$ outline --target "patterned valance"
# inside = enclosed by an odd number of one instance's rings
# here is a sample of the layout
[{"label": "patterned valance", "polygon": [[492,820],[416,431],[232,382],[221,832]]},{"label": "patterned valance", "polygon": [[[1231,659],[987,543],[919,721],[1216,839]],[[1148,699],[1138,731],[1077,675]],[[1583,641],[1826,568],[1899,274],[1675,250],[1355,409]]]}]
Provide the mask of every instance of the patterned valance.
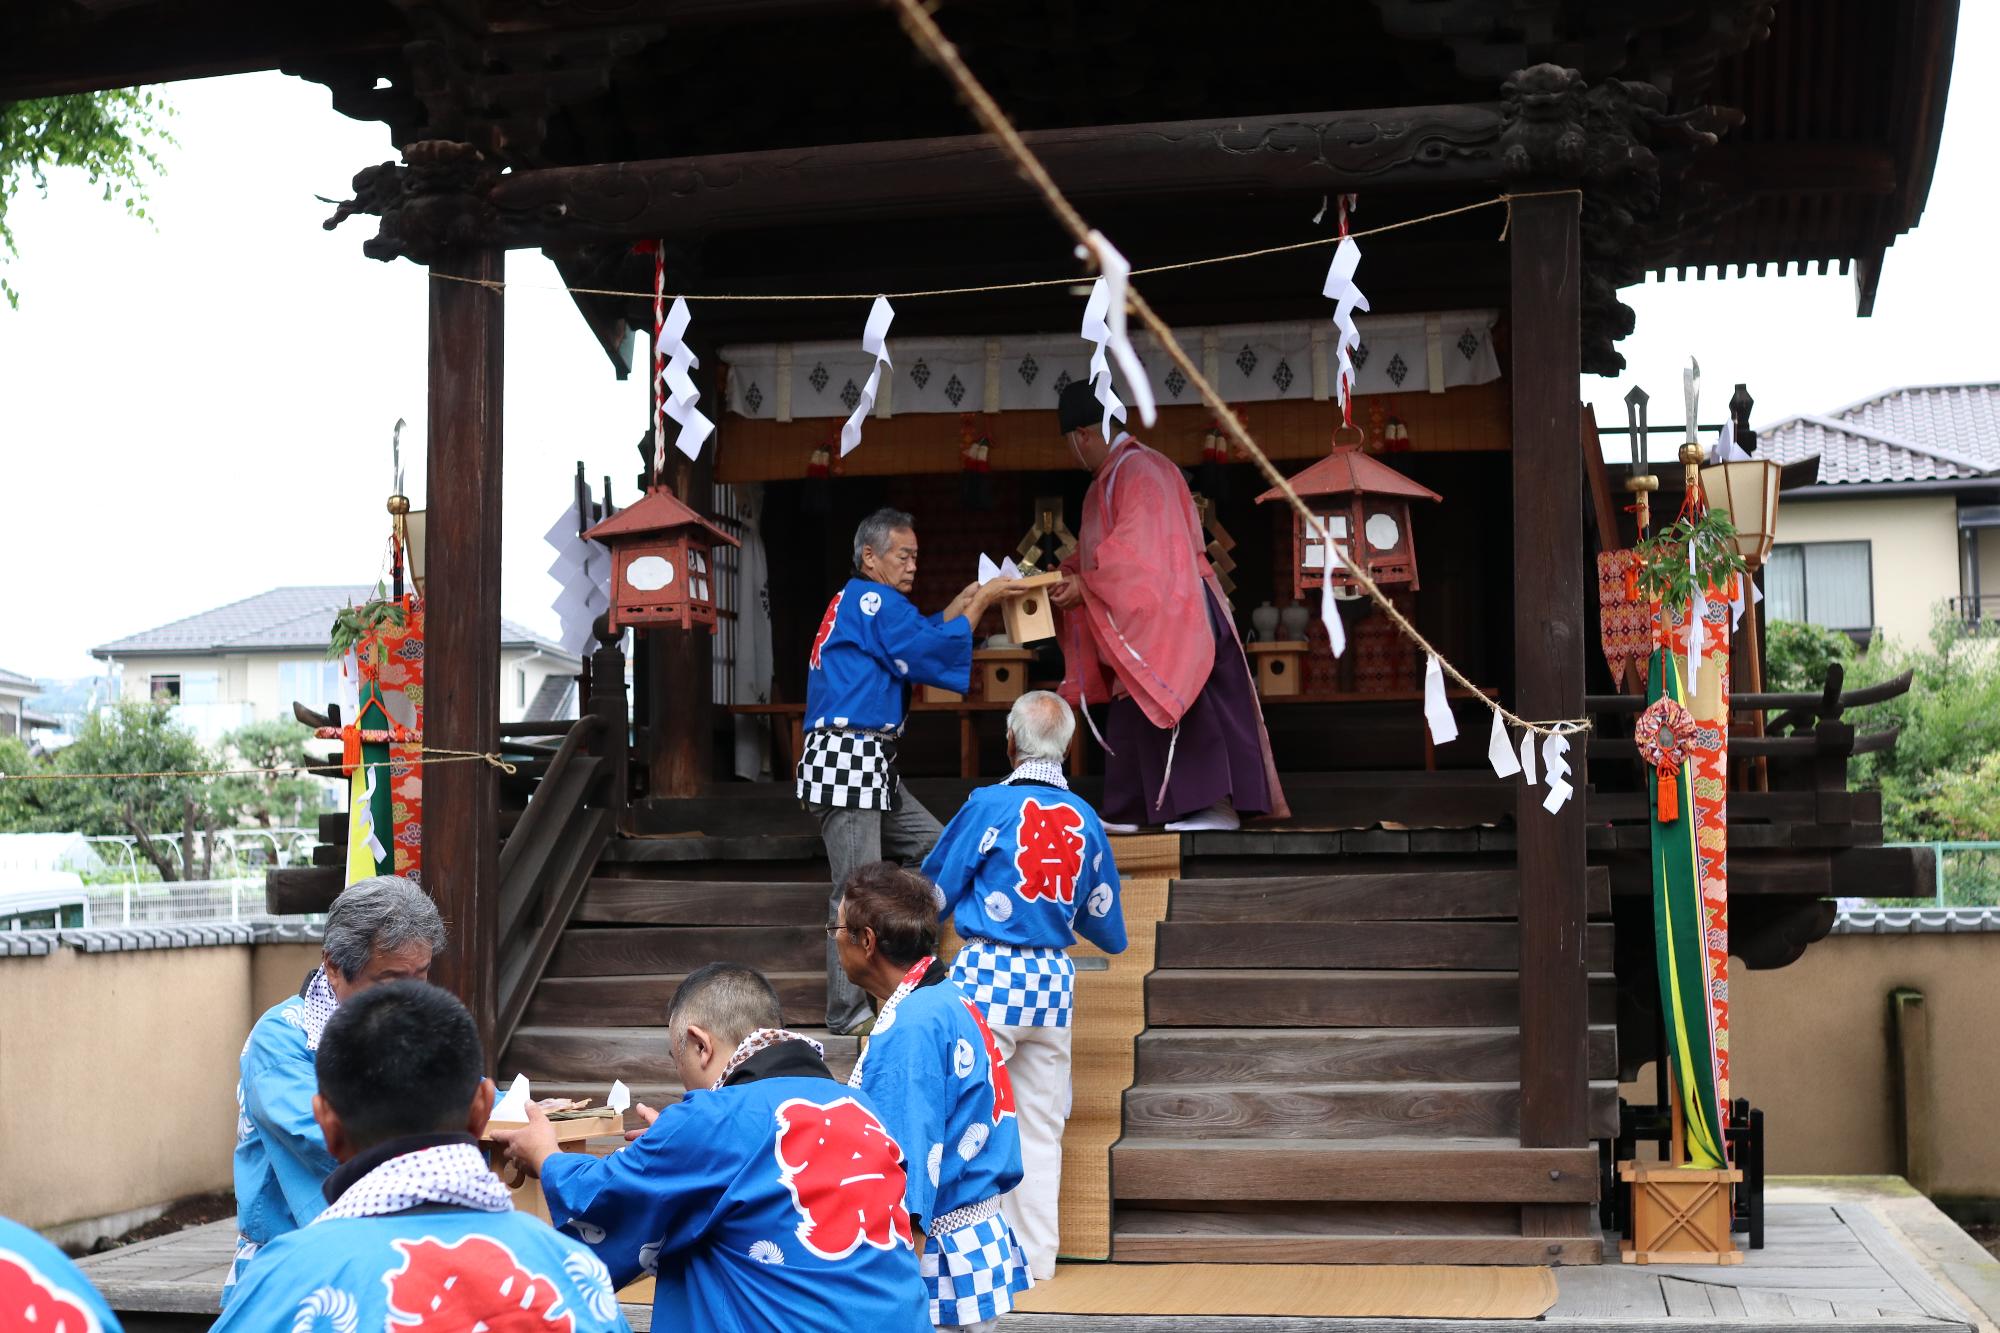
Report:
[{"label": "patterned valance", "polygon": [[[874,415],[1053,409],[1063,386],[1086,375],[1092,346],[1072,332],[1007,336],[891,339],[895,370],[884,378]],[[1357,393],[1444,392],[1448,387],[1488,383],[1501,375],[1491,338],[1495,311],[1475,310],[1412,315],[1368,316],[1357,320],[1363,340],[1354,355]],[[1181,345],[1198,355],[1204,372],[1230,402],[1332,398],[1333,327],[1327,320],[1231,325],[1176,330]],[[852,411],[876,359],[852,341],[731,346],[721,351],[728,368],[728,410],[742,417],[770,420],[845,416]],[[1198,395],[1149,334],[1137,332],[1132,336],[1161,405],[1198,403]]]}]

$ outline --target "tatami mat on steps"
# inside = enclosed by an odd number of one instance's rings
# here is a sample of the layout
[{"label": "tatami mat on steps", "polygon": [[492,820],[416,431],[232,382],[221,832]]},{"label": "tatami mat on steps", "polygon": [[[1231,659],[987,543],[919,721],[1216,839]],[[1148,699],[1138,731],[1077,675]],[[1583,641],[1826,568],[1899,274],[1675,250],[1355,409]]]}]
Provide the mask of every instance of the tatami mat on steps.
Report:
[{"label": "tatami mat on steps", "polygon": [[1015,1309],[1032,1313],[1085,1315],[1489,1319],[1538,1319],[1554,1305],[1558,1291],[1552,1270],[1544,1268],[1422,1266],[1063,1263],[1054,1278],[1015,1298]]}]

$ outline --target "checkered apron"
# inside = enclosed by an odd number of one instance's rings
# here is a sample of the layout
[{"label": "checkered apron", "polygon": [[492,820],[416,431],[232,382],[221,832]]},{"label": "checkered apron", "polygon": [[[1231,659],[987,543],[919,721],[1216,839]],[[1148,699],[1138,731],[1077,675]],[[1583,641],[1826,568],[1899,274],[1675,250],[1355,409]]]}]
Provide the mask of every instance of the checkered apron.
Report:
[{"label": "checkered apron", "polygon": [[990,1026],[1031,1027],[1035,1026],[1070,1027],[1073,998],[1074,962],[1063,948],[1009,945],[979,938],[969,938],[953,960],[950,977],[981,1011]]},{"label": "checkered apron", "polygon": [[948,1230],[956,1215],[939,1219],[939,1231],[928,1238],[921,1260],[921,1271],[930,1295],[931,1322],[935,1326],[964,1326],[995,1319],[1011,1310],[1013,1292],[1029,1290],[1034,1281],[1014,1234],[994,1199],[960,1213],[986,1213],[980,1220]]},{"label": "checkered apron", "polygon": [[797,769],[797,796],[804,802],[840,807],[880,810],[896,809],[900,783],[896,762],[896,735],[889,733],[817,728],[806,732]]}]

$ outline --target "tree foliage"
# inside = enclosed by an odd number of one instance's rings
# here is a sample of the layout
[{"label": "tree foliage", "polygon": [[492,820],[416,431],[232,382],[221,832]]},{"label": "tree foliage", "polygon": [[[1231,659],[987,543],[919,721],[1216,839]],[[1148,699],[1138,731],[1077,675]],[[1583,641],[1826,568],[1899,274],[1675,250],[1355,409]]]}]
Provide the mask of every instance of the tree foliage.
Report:
[{"label": "tree foliage", "polygon": [[[215,780],[211,795],[215,808],[227,814],[229,824],[267,828],[295,822],[304,811],[317,811],[321,803],[321,787],[311,778],[265,774],[231,776]],[[313,732],[292,719],[277,719],[250,724],[224,736],[219,744],[223,768],[254,768],[301,767],[310,762],[305,747]]]},{"label": "tree foliage", "polygon": [[[68,167],[84,170],[91,185],[102,188],[104,201],[121,203],[130,216],[147,219],[146,173],[164,174],[165,167],[155,147],[176,144],[164,123],[173,113],[164,99],[150,89],[117,89],[0,104],[0,263],[18,254],[8,215],[10,202],[25,183],[46,196],[50,170]],[[0,291],[11,306],[18,306],[18,291],[0,277]]]}]

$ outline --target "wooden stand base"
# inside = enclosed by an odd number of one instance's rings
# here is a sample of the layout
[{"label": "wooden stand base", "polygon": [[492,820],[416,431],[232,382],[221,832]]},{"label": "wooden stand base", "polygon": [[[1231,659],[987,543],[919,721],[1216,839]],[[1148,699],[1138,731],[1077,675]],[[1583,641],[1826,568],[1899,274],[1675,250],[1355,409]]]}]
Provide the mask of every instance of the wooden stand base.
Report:
[{"label": "wooden stand base", "polygon": [[1620,1242],[1621,1259],[1626,1263],[1737,1264],[1745,1258],[1731,1238],[1731,1186],[1742,1182],[1742,1172],[1732,1169],[1705,1169],[1622,1161],[1618,1166],[1620,1179],[1631,1187],[1632,1236]]},{"label": "wooden stand base", "polygon": [[1303,641],[1250,642],[1246,647],[1254,674],[1257,692],[1262,698],[1299,696],[1303,687],[1304,662],[1310,645]]},{"label": "wooden stand base", "polygon": [[1028,666],[1035,656],[1033,652],[1025,649],[976,649],[973,654],[974,664],[980,675],[982,696],[989,703],[1011,702],[1019,698],[1024,691]]}]

